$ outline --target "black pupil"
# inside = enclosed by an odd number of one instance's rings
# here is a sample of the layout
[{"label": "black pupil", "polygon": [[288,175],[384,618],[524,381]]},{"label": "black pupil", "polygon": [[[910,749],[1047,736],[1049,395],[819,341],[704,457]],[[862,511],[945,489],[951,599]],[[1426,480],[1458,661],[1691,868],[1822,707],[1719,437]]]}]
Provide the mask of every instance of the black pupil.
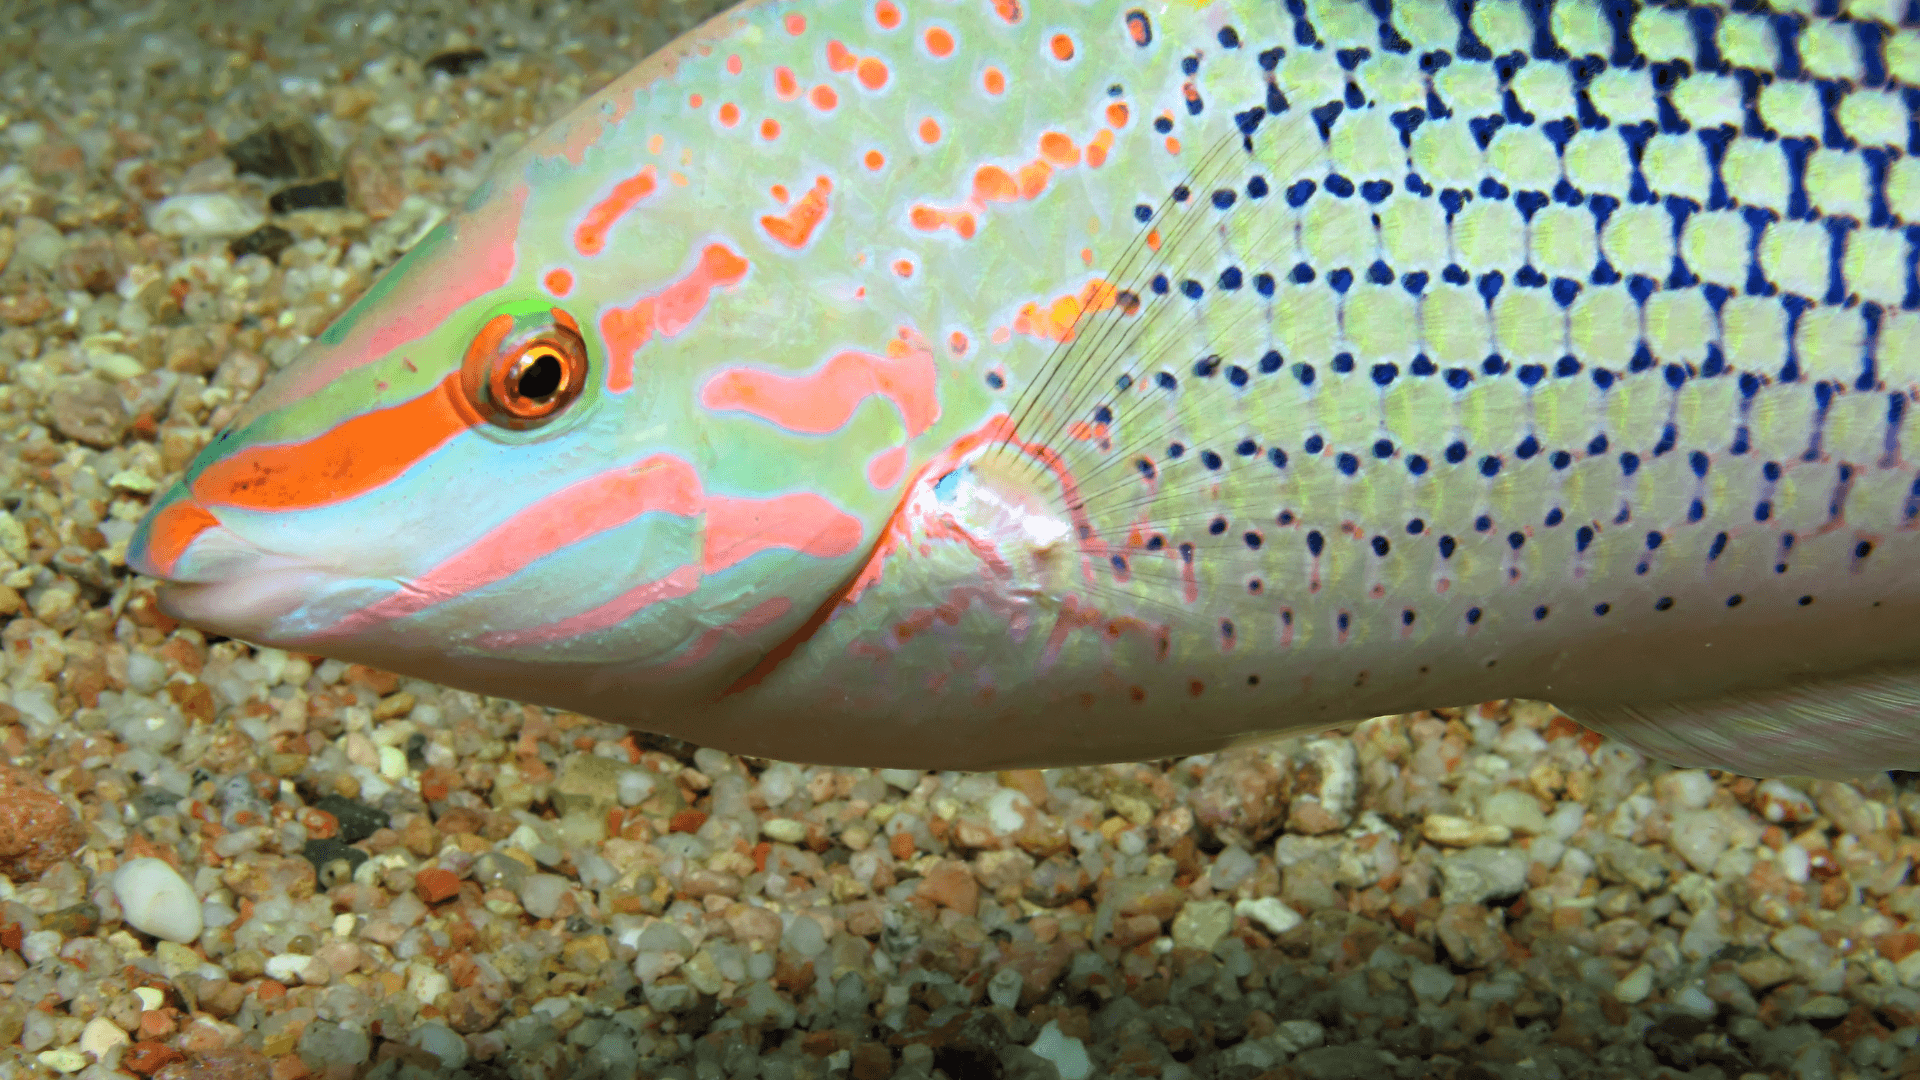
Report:
[{"label": "black pupil", "polygon": [[538,400],[552,396],[561,389],[563,378],[563,368],[558,358],[550,353],[541,353],[534,357],[520,369],[515,386],[516,393],[524,398]]}]

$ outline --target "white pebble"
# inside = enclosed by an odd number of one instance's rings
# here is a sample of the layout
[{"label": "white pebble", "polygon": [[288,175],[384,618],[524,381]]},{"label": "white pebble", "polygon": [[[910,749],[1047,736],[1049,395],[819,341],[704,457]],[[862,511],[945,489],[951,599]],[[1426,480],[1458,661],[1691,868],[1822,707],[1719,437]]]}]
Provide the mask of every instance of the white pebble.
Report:
[{"label": "white pebble", "polygon": [[903,791],[910,792],[918,785],[923,774],[916,770],[892,769],[881,769],[878,773],[881,780],[886,783]]},{"label": "white pebble", "polygon": [[259,227],[265,221],[260,213],[231,195],[220,193],[179,194],[162,201],[149,211],[149,222],[154,231],[171,236],[193,238],[228,238],[244,235]]},{"label": "white pebble", "polygon": [[190,943],[199,936],[203,927],[200,903],[187,883],[171,865],[159,858],[147,857],[132,860],[121,866],[115,874],[113,888],[127,923],[137,929],[152,936],[180,943]]},{"label": "white pebble", "polygon": [[617,789],[619,802],[624,806],[634,806],[644,801],[652,795],[656,787],[656,782],[652,774],[642,769],[630,769],[620,774]]},{"label": "white pebble", "polygon": [[1491,825],[1452,815],[1432,814],[1426,817],[1422,825],[1422,833],[1429,840],[1437,844],[1462,847],[1489,844],[1503,844],[1511,840],[1511,831],[1505,826]]},{"label": "white pebble", "polygon": [[1507,788],[1490,795],[1482,804],[1481,817],[1486,824],[1505,827],[1517,833],[1537,836],[1547,832],[1547,819],[1540,809],[1538,801],[1533,795],[1519,789]]},{"label": "white pebble", "polygon": [[143,986],[132,989],[132,993],[142,1004],[144,1010],[158,1009],[164,1004],[165,998],[164,993],[156,988]]},{"label": "white pebble", "polygon": [[986,809],[991,826],[999,833],[1010,834],[1018,832],[1026,822],[1020,807],[1030,805],[1023,794],[1013,789],[1004,787],[995,791],[986,801]]},{"label": "white pebble", "polygon": [[22,957],[30,964],[36,965],[58,955],[63,939],[61,934],[54,930],[39,930],[26,935],[22,941],[21,950]]},{"label": "white pebble", "polygon": [[44,1051],[36,1056],[40,1064],[63,1074],[74,1073],[86,1068],[89,1063],[85,1055],[74,1049],[64,1048],[60,1049]]},{"label": "white pebble", "polygon": [[116,1024],[104,1017],[96,1017],[87,1023],[80,1036],[77,1044],[79,1051],[92,1055],[95,1060],[102,1061],[114,1047],[130,1045],[130,1036]]},{"label": "white pebble", "polygon": [[1079,1039],[1064,1034],[1056,1021],[1049,1020],[1030,1048],[1034,1054],[1048,1061],[1054,1065],[1062,1080],[1085,1080],[1092,1075],[1093,1066],[1083,1044]]},{"label": "white pebble", "polygon": [[761,833],[772,841],[788,844],[798,844],[806,838],[807,832],[806,826],[798,820],[787,818],[772,818],[762,822]]},{"label": "white pebble", "polygon": [[520,889],[520,899],[527,913],[537,918],[552,918],[557,912],[562,900],[568,893],[568,882],[565,877],[551,874],[534,874],[529,876]]},{"label": "white pebble", "polygon": [[1444,1002],[1456,986],[1457,976],[1443,966],[1415,962],[1412,966],[1409,978],[1410,988],[1419,1000],[1437,1005]]},{"label": "white pebble", "polygon": [[1660,778],[1654,785],[1659,798],[1670,814],[1685,810],[1697,810],[1706,807],[1715,789],[1714,781],[1705,771],[1696,769],[1674,771]]},{"label": "white pebble", "polygon": [[422,1005],[430,1005],[443,993],[448,992],[451,988],[450,981],[446,975],[416,962],[408,967],[406,990]]},{"label": "white pebble", "polygon": [[289,953],[276,955],[268,959],[265,964],[265,973],[271,978],[278,982],[289,985],[298,983],[312,960],[311,955]]},{"label": "white pebble", "polygon": [[414,1030],[408,1038],[409,1042],[416,1047],[439,1058],[443,1068],[451,1072],[461,1069],[467,1062],[468,1052],[465,1040],[444,1024],[435,1022],[429,1022]]},{"label": "white pebble", "polygon": [[1781,873],[1789,881],[1796,884],[1804,884],[1808,879],[1810,871],[1810,855],[1806,848],[1796,843],[1788,843],[1781,848],[1777,857]]},{"label": "white pebble", "polygon": [[1017,1005],[1024,981],[1019,971],[1011,967],[1002,967],[988,982],[987,995],[991,1003],[1002,1008],[1012,1009]]},{"label": "white pebble", "polygon": [[1640,964],[1616,983],[1612,991],[1613,997],[1624,1004],[1636,1004],[1647,998],[1652,988],[1652,970],[1648,964]]},{"label": "white pebble", "polygon": [[1264,897],[1239,901],[1234,909],[1236,915],[1244,916],[1265,927],[1270,934],[1283,934],[1298,926],[1303,920],[1299,914],[1276,897]]}]

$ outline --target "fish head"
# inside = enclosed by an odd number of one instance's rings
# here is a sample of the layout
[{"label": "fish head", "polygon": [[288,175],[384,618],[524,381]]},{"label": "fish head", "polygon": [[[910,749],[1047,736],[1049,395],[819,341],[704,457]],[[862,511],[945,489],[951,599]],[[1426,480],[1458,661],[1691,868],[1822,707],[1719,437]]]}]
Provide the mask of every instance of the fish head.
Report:
[{"label": "fish head", "polygon": [[[351,660],[468,689],[630,721],[712,700],[841,586],[885,514],[878,504],[843,511],[819,492],[749,491],[759,448],[717,436],[697,394],[719,364],[741,362],[735,348],[717,352],[687,312],[746,279],[749,265],[726,244],[702,242],[697,221],[659,224],[679,246],[678,293],[636,295],[630,275],[556,272],[579,256],[576,230],[535,227],[574,191],[526,182],[524,160],[424,237],[218,433],[153,508],[130,542],[128,565],[161,580],[162,609],[201,629],[260,644]],[[633,364],[636,323],[671,324]]]}]

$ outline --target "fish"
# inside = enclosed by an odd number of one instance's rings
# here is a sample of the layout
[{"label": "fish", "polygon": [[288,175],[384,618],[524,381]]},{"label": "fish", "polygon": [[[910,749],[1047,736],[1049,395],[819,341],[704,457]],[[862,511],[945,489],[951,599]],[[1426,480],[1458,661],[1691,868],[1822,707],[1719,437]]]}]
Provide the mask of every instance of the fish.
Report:
[{"label": "fish", "polygon": [[1920,6],[1908,0],[1644,5],[1573,0],[817,0],[749,3],[722,14],[594,94],[517,152],[267,384],[155,503],[127,552],[171,614],[210,631],[626,724],[743,754],[827,764],[976,770],[1168,758],[1393,714],[1513,697],[1537,699],[1658,759],[1758,775],[1844,776],[1920,764],[1920,449],[1912,432],[1920,365]]}]

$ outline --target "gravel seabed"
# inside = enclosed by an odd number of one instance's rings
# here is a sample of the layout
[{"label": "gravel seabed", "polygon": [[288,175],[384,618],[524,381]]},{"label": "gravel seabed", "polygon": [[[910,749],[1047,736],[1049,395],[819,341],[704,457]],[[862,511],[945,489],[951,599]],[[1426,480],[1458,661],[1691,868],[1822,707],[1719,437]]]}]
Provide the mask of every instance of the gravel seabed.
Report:
[{"label": "gravel seabed", "polygon": [[1354,731],[1154,764],[974,775],[812,768],[740,758],[356,667],[206,638],[165,618],[122,562],[131,525],[217,426],[530,131],[716,7],[710,1],[467,5],[204,5],[15,3],[0,33],[0,804],[0,1077],[417,1077],[922,1078],[1795,1077],[1920,1077],[1920,888],[1908,881],[1920,834],[1920,797],[1885,776],[1857,784],[1758,781],[1658,766],[1530,702],[1376,720]]}]

